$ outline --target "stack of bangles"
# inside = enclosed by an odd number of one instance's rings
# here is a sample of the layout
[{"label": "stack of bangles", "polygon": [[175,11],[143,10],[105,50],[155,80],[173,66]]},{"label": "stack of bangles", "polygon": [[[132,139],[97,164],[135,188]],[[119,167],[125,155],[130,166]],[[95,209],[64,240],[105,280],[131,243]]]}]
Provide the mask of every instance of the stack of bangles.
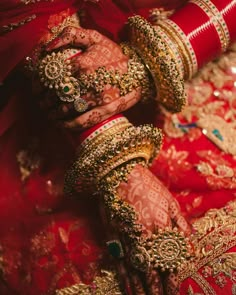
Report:
[{"label": "stack of bangles", "polygon": [[[152,161],[159,151],[162,140],[162,134],[160,130],[150,125],[146,125],[135,127],[122,115],[117,115],[82,134],[80,138],[82,141],[78,149],[77,159],[72,166],[67,172],[65,180],[65,193],[72,193],[81,190],[91,189],[99,194],[103,199],[104,206],[108,216],[116,225],[115,229],[119,235],[121,240],[113,240],[107,243],[108,249],[111,249],[110,253],[113,253],[112,249],[116,249],[115,253],[120,253],[113,256],[120,258],[124,257],[125,248],[131,265],[140,271],[147,272],[154,268],[163,271],[174,271],[190,257],[191,248],[187,238],[185,238],[183,233],[176,230],[178,229],[168,229],[156,231],[150,237],[143,237],[142,225],[137,222],[138,218],[138,214],[130,204],[121,198],[117,192],[117,188],[122,181],[127,182],[128,177],[134,167],[138,164],[147,167]],[[126,245],[123,248],[121,241]]]},{"label": "stack of bangles", "polygon": [[[55,88],[58,95],[63,101],[74,101],[79,112],[86,111],[86,105],[81,97],[92,86],[98,94],[102,90],[105,84],[117,85],[121,95],[128,93],[138,87],[142,87],[142,94],[150,96],[157,92],[157,100],[168,110],[172,112],[179,112],[185,104],[184,80],[191,78],[201,66],[227,49],[229,45],[236,37],[235,17],[236,13],[236,0],[191,0],[181,9],[175,13],[168,19],[160,21],[153,25],[146,20],[139,16],[130,17],[129,22],[131,30],[131,37],[123,52],[130,57],[130,66],[126,75],[120,75],[116,72],[108,72],[103,68],[99,68],[96,73],[96,77],[83,76],[76,78],[70,73],[70,62],[61,55],[55,53],[44,58],[39,65],[39,73],[42,81],[48,87]],[[115,219],[119,226],[120,234],[130,243],[130,259],[133,265],[140,270],[147,271],[151,268],[157,268],[163,270],[175,270],[189,255],[188,242],[184,236],[176,230],[157,231],[148,238],[142,237],[142,227],[137,222],[137,214],[134,209],[117,195],[116,189],[121,181],[127,181],[127,177],[137,164],[148,166],[160,149],[162,136],[160,130],[149,125],[134,127],[120,114],[104,122],[83,134],[77,155],[77,159],[67,173],[65,181],[65,191],[70,193],[90,187],[94,191],[102,192],[104,202],[111,219]],[[139,74],[135,74],[136,65],[139,70]],[[97,88],[92,83],[96,78]],[[54,72],[51,77],[50,65]],[[156,91],[151,91],[154,84]],[[117,242],[117,247],[123,247]],[[119,253],[123,253],[122,248]]]}]

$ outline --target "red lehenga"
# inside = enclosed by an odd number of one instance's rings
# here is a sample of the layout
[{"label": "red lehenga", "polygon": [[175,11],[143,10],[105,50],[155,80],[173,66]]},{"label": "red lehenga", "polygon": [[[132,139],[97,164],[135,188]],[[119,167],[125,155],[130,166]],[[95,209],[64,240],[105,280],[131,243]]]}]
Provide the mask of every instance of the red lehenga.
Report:
[{"label": "red lehenga", "polygon": [[[90,12],[90,16],[96,17],[95,28],[100,28],[104,32],[110,19],[99,17],[95,1],[54,1],[55,3],[44,1],[34,4],[27,1],[2,1],[0,16],[5,15],[0,22],[3,31],[14,29],[8,34],[1,34],[1,71],[2,77],[12,71],[1,87],[2,110],[0,117],[1,174],[0,181],[0,269],[0,294],[7,295],[54,294],[56,290],[75,285],[79,288],[86,288],[85,284],[92,286],[102,284],[98,277],[104,277],[114,285],[110,272],[101,273],[101,269],[110,271],[111,262],[105,246],[106,231],[101,224],[96,202],[88,196],[81,198],[69,198],[62,195],[64,173],[74,154],[74,147],[64,132],[47,120],[32,97],[28,88],[29,80],[19,74],[18,70],[11,71],[31,50],[41,34],[46,32],[48,18],[50,14],[59,14],[54,22],[60,22],[60,15],[72,13],[78,9]],[[236,151],[234,145],[235,128],[236,70],[236,51],[234,47],[218,60],[206,66],[199,75],[186,85],[189,104],[181,114],[171,114],[145,106],[148,115],[145,119],[138,105],[126,115],[135,122],[154,122],[164,129],[165,135],[163,148],[151,169],[163,182],[177,199],[190,222],[195,224],[195,233],[200,233],[202,247],[204,254],[200,253],[194,265],[181,273],[181,294],[236,294],[235,218],[236,214],[235,195],[236,191],[235,162]],[[17,27],[18,15],[7,11],[11,5],[18,5],[20,15],[25,15],[24,19],[38,13],[45,16],[29,20],[24,24]],[[128,5],[122,6],[122,0],[119,4],[119,16],[123,21],[129,13]],[[115,26],[109,27],[111,35],[117,40],[117,32],[119,28]],[[85,24],[89,25],[84,13],[81,13]],[[25,26],[27,34],[18,34]],[[208,138],[210,130],[217,136]],[[207,121],[202,119],[202,113],[207,115]],[[33,21],[37,29],[32,33]],[[208,216],[200,219],[208,210]],[[22,37],[23,45],[19,42]],[[17,39],[18,47],[14,44]]]}]

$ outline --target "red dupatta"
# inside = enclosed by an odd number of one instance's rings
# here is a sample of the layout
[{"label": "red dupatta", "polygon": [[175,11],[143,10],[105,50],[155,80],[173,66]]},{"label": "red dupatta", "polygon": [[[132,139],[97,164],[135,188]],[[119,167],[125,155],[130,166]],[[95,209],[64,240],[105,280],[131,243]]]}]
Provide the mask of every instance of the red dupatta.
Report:
[{"label": "red dupatta", "polygon": [[104,0],[100,1],[66,0],[42,1],[34,3],[26,3],[26,1],[14,0],[2,0],[0,4],[0,81],[3,81],[12,69],[25,57],[29,54],[41,38],[48,30],[48,20],[51,15],[55,15],[67,9],[70,15],[78,11],[86,11],[87,16],[84,25],[87,27],[97,29],[108,35],[117,41],[118,31],[123,27],[127,17],[131,15],[132,11],[128,1],[120,1],[123,5],[117,5],[112,1]]}]

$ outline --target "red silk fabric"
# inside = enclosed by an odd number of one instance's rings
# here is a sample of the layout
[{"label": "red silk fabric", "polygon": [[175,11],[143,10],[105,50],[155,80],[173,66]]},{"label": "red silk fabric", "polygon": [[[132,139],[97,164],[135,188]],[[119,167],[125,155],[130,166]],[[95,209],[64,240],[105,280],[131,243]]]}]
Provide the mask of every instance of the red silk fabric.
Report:
[{"label": "red silk fabric", "polygon": [[[104,230],[100,220],[97,202],[88,195],[75,200],[65,197],[62,190],[63,178],[66,168],[73,157],[74,151],[63,132],[51,125],[39,110],[27,88],[30,82],[26,80],[19,80],[17,87],[15,80],[10,77],[6,85],[13,92],[5,94],[10,98],[9,102],[1,113],[0,164],[1,175],[0,180],[0,266],[1,272],[0,295],[16,295],[55,294],[55,289],[79,283],[91,283],[101,268],[106,268],[114,264],[109,260],[105,246]],[[218,181],[210,180],[216,187],[211,187],[207,178],[197,173],[196,166],[201,159],[196,153],[206,149],[216,156],[212,161],[217,159],[234,167],[236,166],[235,159],[230,155],[222,156],[222,152],[201,133],[198,139],[187,134],[182,138],[173,138],[165,136],[163,149],[159,157],[154,163],[152,169],[178,199],[184,212],[189,219],[196,218],[212,207],[222,207],[230,200],[235,199],[236,189],[233,179],[222,178],[219,187]],[[83,20],[87,27],[100,29],[117,40],[119,31],[130,12],[127,1],[119,1],[119,7],[110,1],[102,1],[98,3],[68,0],[30,4],[26,6],[21,1],[3,0],[0,4],[0,25],[6,25],[36,13],[38,18],[26,25],[7,33],[1,32],[0,41],[0,71],[2,79],[28,54],[47,30],[47,20],[51,14],[57,14],[65,8],[71,13],[76,9],[87,9],[87,18]],[[22,151],[27,151],[30,158],[36,154],[42,161],[38,168],[34,169],[27,179],[23,181],[17,156]],[[130,113],[128,118],[144,123],[161,121],[161,117],[157,115],[155,108],[135,108],[133,119]],[[212,94],[216,90],[222,93],[226,90],[236,92],[233,82],[225,88],[225,84],[216,87],[210,80],[199,85],[200,90],[207,85],[211,90],[208,98],[212,103],[220,99]],[[236,103],[223,98],[220,100],[225,109],[219,108],[218,113],[222,114],[235,107]],[[219,293],[231,294],[232,285],[228,284],[223,288],[217,288]],[[181,294],[186,295],[190,283],[186,281]],[[32,143],[36,137],[38,149],[31,151]],[[194,293],[203,293],[199,286],[194,287]],[[191,90],[188,94],[190,104],[193,96]],[[143,14],[147,15],[147,10],[143,9]],[[206,101],[197,108],[204,107]],[[6,95],[1,93],[0,100]],[[235,20],[231,17],[231,26]],[[233,76],[232,81],[236,80]]]},{"label": "red silk fabric", "polygon": [[[86,16],[84,20],[84,26],[88,28],[98,29],[99,28],[101,32],[116,40],[118,40],[119,31],[132,13],[132,7],[128,1],[119,1],[119,6],[108,0],[98,1],[98,2],[78,0],[67,0],[42,1],[26,5],[20,1],[9,0],[3,0],[0,4],[0,82],[2,82],[13,68],[24,58],[29,55],[44,34],[48,33],[48,20],[50,16],[66,10],[68,16],[78,11],[82,12],[86,12]],[[37,17],[29,22],[11,31],[7,31],[3,26],[7,26],[18,23],[33,15]]]}]

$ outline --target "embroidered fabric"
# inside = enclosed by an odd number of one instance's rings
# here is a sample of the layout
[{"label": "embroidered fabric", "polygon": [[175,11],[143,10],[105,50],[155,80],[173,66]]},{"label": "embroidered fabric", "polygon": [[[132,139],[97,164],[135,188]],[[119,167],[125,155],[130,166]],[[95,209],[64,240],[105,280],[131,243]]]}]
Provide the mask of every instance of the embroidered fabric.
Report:
[{"label": "embroidered fabric", "polygon": [[[5,84],[15,91],[10,93],[10,102],[0,115],[1,129],[0,152],[0,204],[0,294],[8,295],[16,293],[24,295],[43,294],[55,294],[55,290],[62,290],[69,286],[79,285],[91,289],[95,277],[100,276],[100,268],[106,269],[115,262],[109,259],[105,248],[105,230],[100,222],[98,201],[87,198],[78,200],[63,197],[62,188],[64,172],[74,153],[74,148],[70,143],[64,133],[48,122],[38,109],[28,91],[29,81],[19,74],[17,86],[13,78],[9,77]],[[235,47],[216,62],[208,65],[193,81],[186,83],[189,103],[181,115],[171,115],[163,110],[161,116],[153,106],[143,106],[137,109],[133,118],[134,122],[152,121],[159,126],[164,121],[165,138],[162,152],[151,168],[156,174],[178,199],[189,221],[195,220],[195,229],[201,233],[197,238],[202,242],[199,251],[199,260],[195,261],[195,273],[191,273],[191,277],[182,275],[181,294],[221,294],[223,290],[236,294],[235,277],[235,201],[224,207],[227,202],[235,198],[235,157],[227,149],[223,149],[217,142],[225,143],[228,127],[235,129],[235,59]],[[37,18],[9,32],[10,36],[1,34],[1,44],[0,48],[2,60],[0,71],[4,70],[3,77],[24,57],[33,49],[34,40],[40,40],[38,31],[31,32],[30,27]],[[53,1],[61,4],[53,7],[57,17],[50,19],[49,15],[37,24],[41,26],[51,20],[49,27],[60,21],[64,10],[66,15],[71,14],[75,10],[65,11],[61,1]],[[195,124],[203,116],[218,116],[223,125],[216,128]],[[0,19],[1,26],[6,25],[6,19],[9,15],[3,5],[13,5],[16,1],[3,0],[0,5],[0,16],[4,10],[5,16]],[[15,47],[17,32],[21,34],[23,29],[27,28],[21,36],[28,48]],[[24,5],[24,16],[32,15],[32,4]],[[45,5],[38,13],[44,13],[52,3],[41,1],[36,5]],[[37,156],[32,151],[32,136],[37,138]],[[118,22],[123,24],[125,5],[118,1],[123,10],[115,20],[123,15]],[[213,207],[222,209],[210,211],[204,219],[197,219]],[[211,132],[215,142],[203,133],[203,129]],[[136,283],[136,277],[130,272],[132,284]],[[217,247],[220,252],[214,252],[211,247]],[[107,19],[103,19],[104,25],[108,27]],[[89,26],[98,26],[99,18],[96,23]],[[2,97],[6,96],[6,92],[1,92]],[[96,15],[92,8],[91,15]],[[95,4],[89,0],[91,7]],[[96,8],[97,13],[101,11]]]}]

